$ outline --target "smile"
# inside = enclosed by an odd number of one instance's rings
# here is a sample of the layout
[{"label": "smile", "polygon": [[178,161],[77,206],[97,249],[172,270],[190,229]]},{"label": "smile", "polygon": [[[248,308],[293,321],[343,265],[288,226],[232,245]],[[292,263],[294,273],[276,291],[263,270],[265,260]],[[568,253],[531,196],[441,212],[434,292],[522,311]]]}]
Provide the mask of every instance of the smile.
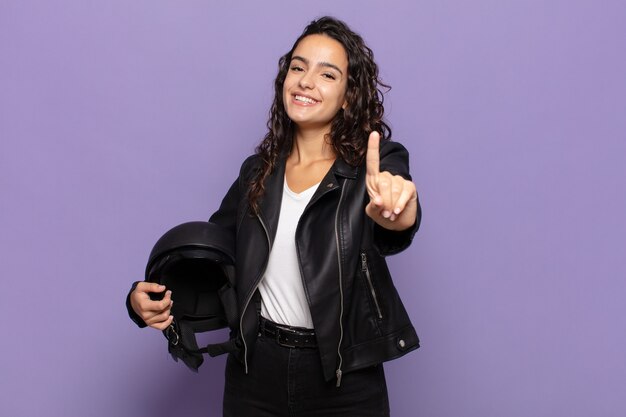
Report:
[{"label": "smile", "polygon": [[303,96],[299,95],[295,95],[294,98],[294,100],[300,102],[310,104],[316,104],[317,102],[317,101],[308,97]]}]

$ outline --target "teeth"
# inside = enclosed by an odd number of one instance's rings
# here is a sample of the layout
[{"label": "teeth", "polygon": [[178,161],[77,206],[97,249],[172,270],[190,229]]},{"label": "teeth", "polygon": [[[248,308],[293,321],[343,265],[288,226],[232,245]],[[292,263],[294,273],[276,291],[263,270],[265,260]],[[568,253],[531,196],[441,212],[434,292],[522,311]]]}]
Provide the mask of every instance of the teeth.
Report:
[{"label": "teeth", "polygon": [[302,96],[298,95],[296,95],[295,98],[298,102],[299,101],[311,104],[315,104],[316,102],[316,101],[307,97]]}]

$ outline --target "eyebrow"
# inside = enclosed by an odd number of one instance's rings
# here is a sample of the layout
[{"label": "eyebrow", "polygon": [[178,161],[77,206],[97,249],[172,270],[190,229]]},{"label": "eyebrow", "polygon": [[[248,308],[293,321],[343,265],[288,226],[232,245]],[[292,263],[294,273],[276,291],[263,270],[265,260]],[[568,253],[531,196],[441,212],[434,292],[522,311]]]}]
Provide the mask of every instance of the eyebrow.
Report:
[{"label": "eyebrow", "polygon": [[[340,73],[343,77],[343,73],[339,68],[339,67],[331,63],[327,62],[319,62],[318,65],[334,69]],[[303,57],[299,56],[292,56],[292,61],[294,60],[298,60],[303,62],[307,65],[309,65],[309,60]]]}]

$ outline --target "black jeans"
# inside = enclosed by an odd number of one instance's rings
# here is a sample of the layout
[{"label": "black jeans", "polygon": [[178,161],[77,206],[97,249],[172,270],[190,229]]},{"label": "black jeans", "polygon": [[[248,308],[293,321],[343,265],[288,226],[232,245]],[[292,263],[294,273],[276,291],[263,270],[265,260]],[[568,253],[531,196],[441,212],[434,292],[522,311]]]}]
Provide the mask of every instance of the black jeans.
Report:
[{"label": "black jeans", "polygon": [[244,367],[230,354],[227,361],[224,400],[224,417],[306,417],[319,416],[330,417],[334,416],[349,417],[389,417],[389,404],[383,366],[379,365],[344,374],[339,389],[334,379],[328,382],[324,381],[318,349],[312,348],[291,348],[280,346],[275,340],[259,335],[253,356],[249,361],[249,373],[245,374]]}]

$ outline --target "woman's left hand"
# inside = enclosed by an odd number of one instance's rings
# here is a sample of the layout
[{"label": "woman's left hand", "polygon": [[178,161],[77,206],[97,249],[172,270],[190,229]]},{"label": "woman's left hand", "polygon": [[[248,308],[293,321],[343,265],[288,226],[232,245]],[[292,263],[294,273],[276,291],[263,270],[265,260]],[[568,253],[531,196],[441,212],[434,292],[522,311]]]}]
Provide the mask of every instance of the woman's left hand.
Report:
[{"label": "woman's left hand", "polygon": [[418,198],[415,185],[411,182],[398,175],[393,175],[386,171],[380,172],[379,168],[380,160],[380,136],[378,132],[372,132],[369,137],[366,158],[366,186],[371,202],[365,207],[366,214],[382,227],[391,230],[401,231],[411,227],[416,221]]}]

